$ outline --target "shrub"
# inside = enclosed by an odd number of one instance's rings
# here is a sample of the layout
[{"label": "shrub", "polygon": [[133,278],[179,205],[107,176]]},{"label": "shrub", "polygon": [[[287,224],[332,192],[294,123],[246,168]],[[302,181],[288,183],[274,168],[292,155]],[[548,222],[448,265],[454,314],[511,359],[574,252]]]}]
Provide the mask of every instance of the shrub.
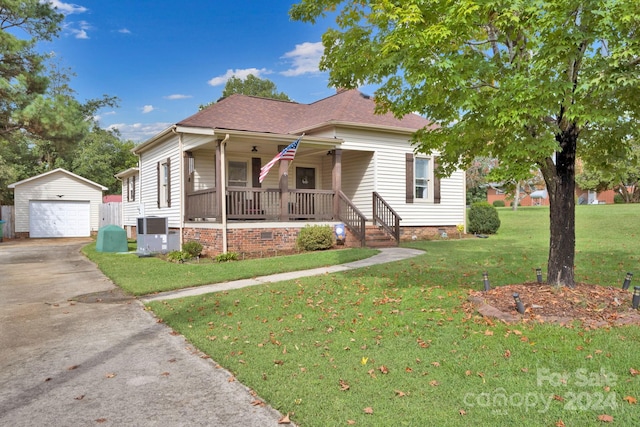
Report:
[{"label": "shrub", "polygon": [[321,226],[317,225],[311,226],[308,225],[301,229],[296,242],[298,248],[305,251],[311,251],[328,249],[333,246],[333,233],[330,226]]},{"label": "shrub", "polygon": [[214,259],[218,262],[225,262],[234,261],[238,260],[238,254],[234,252],[226,252],[228,253],[224,253],[218,254]]},{"label": "shrub", "polygon": [[500,226],[500,220],[496,208],[487,202],[476,202],[470,208],[468,214],[468,229],[470,233],[479,234],[495,234]]},{"label": "shrub", "polygon": [[189,254],[187,252],[183,251],[172,251],[167,254],[167,260],[173,262],[178,263],[182,263],[187,260],[191,258]]},{"label": "shrub", "polygon": [[198,242],[194,241],[190,241],[185,243],[182,246],[182,250],[187,253],[188,253],[191,258],[195,258],[200,256],[204,247]]},{"label": "shrub", "polygon": [[494,201],[493,202],[493,206],[496,207],[505,207],[505,203],[504,200],[496,200]]},{"label": "shrub", "polygon": [[614,204],[620,204],[625,203],[625,200],[621,194],[615,194],[614,197]]}]

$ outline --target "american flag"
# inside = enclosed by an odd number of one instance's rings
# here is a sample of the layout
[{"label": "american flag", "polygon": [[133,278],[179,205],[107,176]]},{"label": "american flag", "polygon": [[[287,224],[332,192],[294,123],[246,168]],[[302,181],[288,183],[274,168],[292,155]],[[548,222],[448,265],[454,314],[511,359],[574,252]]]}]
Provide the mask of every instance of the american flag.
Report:
[{"label": "american flag", "polygon": [[298,146],[301,140],[303,135],[285,148],[279,153],[270,161],[266,165],[261,168],[259,178],[259,182],[262,183],[264,179],[270,170],[277,161],[282,160],[293,160],[295,156]]}]

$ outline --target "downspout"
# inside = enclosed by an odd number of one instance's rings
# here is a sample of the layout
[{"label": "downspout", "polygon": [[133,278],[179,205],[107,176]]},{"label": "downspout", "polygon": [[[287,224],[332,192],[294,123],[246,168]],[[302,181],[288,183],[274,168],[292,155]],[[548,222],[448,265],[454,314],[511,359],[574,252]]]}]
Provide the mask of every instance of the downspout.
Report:
[{"label": "downspout", "polygon": [[221,142],[221,176],[222,182],[221,188],[223,189],[223,193],[221,198],[222,232],[222,239],[223,253],[227,253],[228,249],[227,238],[227,232],[228,228],[227,217],[226,195],[227,191],[226,180],[226,154],[225,147],[230,137],[228,133],[225,137]]},{"label": "downspout", "polygon": [[179,218],[179,246],[181,250],[183,243],[183,236],[184,214],[184,196],[183,198],[184,188],[185,184],[183,180],[184,178],[184,165],[183,146],[183,142],[182,133],[178,133],[175,124],[172,128],[172,132],[178,135],[179,151],[179,173],[181,186],[180,195]]}]

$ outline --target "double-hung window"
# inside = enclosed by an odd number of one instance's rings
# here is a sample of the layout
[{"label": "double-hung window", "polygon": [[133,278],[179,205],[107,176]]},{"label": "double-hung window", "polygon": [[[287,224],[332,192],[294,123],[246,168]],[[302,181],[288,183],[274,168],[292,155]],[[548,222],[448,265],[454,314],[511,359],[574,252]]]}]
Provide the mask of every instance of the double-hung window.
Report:
[{"label": "double-hung window", "polygon": [[414,163],[414,178],[415,198],[421,200],[427,200],[430,194],[429,189],[429,163],[430,165],[429,159],[420,157],[416,157]]}]

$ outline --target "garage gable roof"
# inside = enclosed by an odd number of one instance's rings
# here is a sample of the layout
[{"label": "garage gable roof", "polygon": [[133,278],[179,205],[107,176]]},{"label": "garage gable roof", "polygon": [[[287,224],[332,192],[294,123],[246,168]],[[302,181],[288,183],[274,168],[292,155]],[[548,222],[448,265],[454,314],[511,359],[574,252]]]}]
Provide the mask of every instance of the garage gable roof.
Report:
[{"label": "garage gable roof", "polygon": [[20,181],[8,185],[8,188],[13,189],[22,184],[33,181],[41,179],[50,175],[61,173],[68,175],[74,178],[84,182],[89,185],[94,186],[103,191],[106,191],[108,188],[73,173],[66,170],[62,168],[58,168]]}]

